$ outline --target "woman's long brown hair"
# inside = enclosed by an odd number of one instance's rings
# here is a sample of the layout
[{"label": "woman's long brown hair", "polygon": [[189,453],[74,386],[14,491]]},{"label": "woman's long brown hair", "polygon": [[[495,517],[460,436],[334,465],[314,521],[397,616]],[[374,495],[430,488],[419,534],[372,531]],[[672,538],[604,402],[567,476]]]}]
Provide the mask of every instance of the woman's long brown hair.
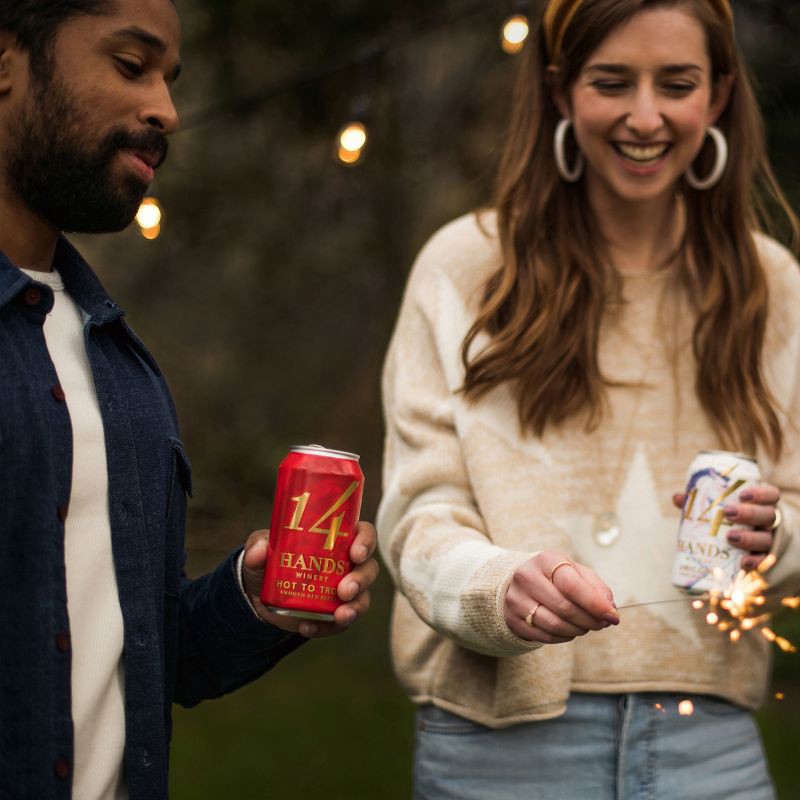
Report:
[{"label": "woman's long brown hair", "polygon": [[[540,23],[527,47],[515,90],[510,131],[499,171],[496,200],[502,267],[488,282],[477,318],[461,348],[466,372],[463,393],[475,401],[500,384],[510,382],[515,394],[522,428],[539,436],[549,427],[583,415],[590,430],[601,421],[607,384],[598,364],[598,337],[608,298],[618,289],[618,278],[604,257],[604,242],[581,183],[568,184],[559,178],[552,154],[554,131],[560,117],[546,83],[547,55]],[[608,33],[642,9],[663,6],[687,8],[702,24],[706,33],[715,84],[722,76],[735,75],[730,101],[717,123],[728,139],[731,155],[723,178],[714,189],[702,192],[683,186],[688,222],[679,265],[681,280],[695,304],[693,347],[696,364],[696,392],[702,407],[724,445],[751,453],[761,446],[773,457],[779,456],[784,439],[774,403],[763,376],[762,355],[768,311],[767,280],[752,233],[771,228],[769,209],[776,206],[783,211],[797,242],[798,222],[781,192],[767,158],[763,122],[729,24],[704,0],[593,0],[584,4],[571,22],[557,67],[559,86],[566,94],[587,60]],[[481,332],[489,333],[490,345],[474,355],[469,350]],[[708,175],[713,157],[704,151],[698,159],[697,174]]]}]

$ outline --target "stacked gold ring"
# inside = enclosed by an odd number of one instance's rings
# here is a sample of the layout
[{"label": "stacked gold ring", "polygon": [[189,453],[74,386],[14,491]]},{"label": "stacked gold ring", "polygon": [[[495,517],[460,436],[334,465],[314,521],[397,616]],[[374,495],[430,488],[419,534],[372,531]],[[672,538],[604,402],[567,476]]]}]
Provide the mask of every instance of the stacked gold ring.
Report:
[{"label": "stacked gold ring", "polygon": [[569,560],[564,560],[557,563],[551,570],[548,577],[551,583],[553,583],[555,574],[557,570],[564,566],[569,566],[575,568],[575,564]]},{"label": "stacked gold ring", "polygon": [[533,609],[529,611],[525,618],[525,622],[532,628],[535,627],[535,615],[542,604],[537,602]]}]

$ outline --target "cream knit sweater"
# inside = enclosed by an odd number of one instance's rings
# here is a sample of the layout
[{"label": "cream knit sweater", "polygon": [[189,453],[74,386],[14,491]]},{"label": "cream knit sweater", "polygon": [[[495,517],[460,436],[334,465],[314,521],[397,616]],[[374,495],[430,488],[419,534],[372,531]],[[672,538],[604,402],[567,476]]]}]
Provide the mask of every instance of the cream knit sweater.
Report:
[{"label": "cream knit sweater", "polygon": [[[698,451],[721,447],[695,398],[690,311],[668,273],[624,277],[624,304],[608,313],[601,336],[600,363],[605,376],[641,387],[608,389],[609,409],[598,431],[588,435],[577,422],[538,438],[520,433],[515,402],[508,387],[497,388],[477,404],[468,404],[457,391],[464,379],[459,349],[474,318],[484,284],[501,263],[493,216],[486,214],[478,225],[473,215],[452,222],[430,240],[414,266],[385,365],[383,388],[387,429],[383,497],[378,517],[382,553],[398,589],[392,623],[392,649],[398,677],[415,703],[429,702],[494,728],[560,715],[570,692],[668,691],[715,694],[752,709],[760,704],[768,685],[771,647],[759,634],[746,635],[735,646],[685,602],[621,610],[621,625],[565,644],[538,647],[513,635],[503,618],[504,595],[516,568],[540,550],[557,549],[592,567],[610,585],[619,606],[682,597],[670,581],[679,517],[670,497],[685,486],[687,468]],[[765,359],[768,377],[779,404],[794,423],[800,422],[800,269],[789,253],[771,240],[759,236],[758,245],[770,280],[771,304]],[[774,549],[781,559],[768,578],[786,592],[797,589],[800,572],[800,433],[786,424],[787,447],[780,464],[758,455],[764,479],[781,487],[784,518]],[[592,532],[594,514],[613,509],[622,523],[622,534],[610,548],[597,545]]]}]

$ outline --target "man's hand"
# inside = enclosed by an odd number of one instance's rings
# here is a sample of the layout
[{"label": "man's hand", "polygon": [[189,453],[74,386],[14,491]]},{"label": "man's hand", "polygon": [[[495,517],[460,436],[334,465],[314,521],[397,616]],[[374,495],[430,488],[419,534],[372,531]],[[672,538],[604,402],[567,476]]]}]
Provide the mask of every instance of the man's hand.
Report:
[{"label": "man's hand", "polygon": [[242,573],[243,584],[249,599],[261,619],[283,630],[299,633],[308,638],[317,638],[341,633],[369,608],[370,600],[369,588],[378,576],[378,563],[373,556],[377,543],[376,528],[371,524],[363,521],[358,523],[354,540],[350,550],[350,558],[354,566],[353,571],[343,577],[337,587],[338,597],[344,604],[335,610],[334,622],[307,620],[270,613],[260,600],[267,550],[268,529],[253,532],[246,541]]}]

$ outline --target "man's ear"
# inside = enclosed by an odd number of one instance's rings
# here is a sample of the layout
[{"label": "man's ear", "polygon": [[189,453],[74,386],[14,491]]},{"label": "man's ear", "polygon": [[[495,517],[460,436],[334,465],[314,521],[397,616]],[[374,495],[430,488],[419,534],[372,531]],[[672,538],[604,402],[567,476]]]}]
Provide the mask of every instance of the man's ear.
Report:
[{"label": "man's ear", "polygon": [[0,97],[7,95],[11,90],[13,86],[20,78],[20,71],[23,67],[27,70],[28,56],[20,47],[15,34],[0,28]]}]

